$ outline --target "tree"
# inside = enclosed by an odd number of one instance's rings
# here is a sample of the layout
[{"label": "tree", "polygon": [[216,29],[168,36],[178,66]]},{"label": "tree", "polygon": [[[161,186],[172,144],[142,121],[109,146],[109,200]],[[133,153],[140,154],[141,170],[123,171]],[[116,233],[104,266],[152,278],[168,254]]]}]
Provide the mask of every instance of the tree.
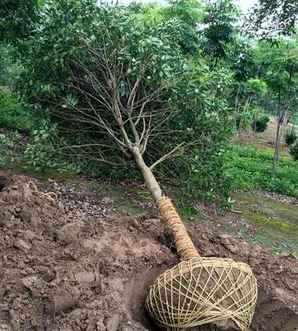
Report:
[{"label": "tree", "polygon": [[203,20],[203,24],[201,28],[202,35],[201,35],[204,52],[208,57],[212,57],[216,64],[219,59],[227,57],[227,48],[228,44],[234,40],[236,31],[236,20],[238,13],[237,8],[231,0],[221,0],[219,1],[211,1],[207,3],[205,15]]},{"label": "tree", "polygon": [[259,0],[257,4],[251,12],[248,24],[248,28],[253,35],[258,35],[264,38],[272,37],[277,34],[292,34],[295,30],[295,26],[297,21],[298,13],[298,5],[297,1],[289,0]]},{"label": "tree", "polygon": [[260,73],[263,77],[269,88],[271,97],[276,103],[275,111],[277,118],[277,125],[275,141],[275,149],[273,161],[273,169],[275,169],[279,159],[279,155],[281,132],[282,125],[287,122],[287,120],[291,113],[295,112],[297,105],[297,101],[298,57],[298,51],[296,39],[280,38],[277,44],[273,45],[268,42],[262,42],[257,50],[256,57],[260,67]]},{"label": "tree", "polygon": [[239,34],[227,48],[228,54],[227,63],[230,67],[233,74],[233,87],[231,92],[230,101],[234,109],[234,113],[235,127],[238,134],[243,129],[249,128],[259,114],[262,107],[261,106],[262,101],[267,92],[267,86],[262,77],[258,77],[259,73],[258,65],[255,60],[254,55],[254,47],[252,42],[240,34]]},{"label": "tree", "polygon": [[[25,65],[31,81],[23,85],[23,92],[29,101],[47,108],[55,119],[61,118],[60,126],[67,124],[73,135],[74,129],[88,137],[88,143],[82,144],[76,135],[77,146],[70,146],[84,152],[91,147],[99,161],[110,165],[136,164],[164,219],[172,231],[179,256],[185,259],[193,258],[201,265],[194,281],[192,276],[189,281],[196,285],[198,292],[208,297],[204,290],[206,286],[206,268],[201,263],[198,253],[172,203],[162,190],[154,172],[165,161],[184,154],[186,150],[191,156],[199,150],[210,151],[215,160],[221,152],[218,141],[226,141],[226,136],[217,137],[217,146],[212,139],[221,127],[225,127],[227,112],[224,98],[227,77],[211,71],[203,59],[192,58],[190,51],[180,39],[185,33],[185,22],[176,17],[162,19],[159,23],[152,25],[125,8],[97,6],[91,1],[60,0],[51,2],[40,15],[43,19],[37,27]],[[208,278],[213,272],[212,283],[222,285],[224,273],[235,273],[237,279],[230,292],[230,281],[226,283],[227,287],[225,291],[218,290],[213,301],[208,304],[207,314],[198,314],[198,321],[188,320],[189,326],[210,322],[227,323],[244,327],[249,326],[256,302],[256,282],[250,268],[242,263],[238,265],[230,260],[210,263],[207,258]],[[184,304],[188,299],[186,294],[184,303],[176,302],[172,305],[177,312],[185,313]],[[223,312],[228,311],[224,321],[221,313],[214,317],[214,301]],[[206,309],[206,300],[202,299],[194,305]],[[246,302],[243,312],[239,313],[242,301]],[[182,169],[176,162],[172,166]],[[178,316],[176,325],[181,323]],[[235,303],[231,309],[230,301]],[[173,319],[169,311],[171,324]],[[165,326],[172,325],[164,321]],[[38,87],[32,92],[31,87]]]},{"label": "tree", "polygon": [[[263,132],[257,130],[257,126],[261,113],[262,113],[260,105],[264,97],[267,93],[267,84],[263,80],[256,78],[251,78],[246,81],[236,81],[237,91],[235,99],[235,112],[236,128],[238,132],[250,126],[252,127],[255,132]],[[260,123],[263,127],[264,131],[267,125],[266,121]],[[262,125],[264,122],[264,126]]]}]

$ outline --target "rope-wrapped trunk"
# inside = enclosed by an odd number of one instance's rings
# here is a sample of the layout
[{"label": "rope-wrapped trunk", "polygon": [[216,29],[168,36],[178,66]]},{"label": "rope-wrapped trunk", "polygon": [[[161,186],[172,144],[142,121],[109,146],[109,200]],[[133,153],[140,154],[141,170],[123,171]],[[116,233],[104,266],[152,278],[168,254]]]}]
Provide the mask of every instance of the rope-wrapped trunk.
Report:
[{"label": "rope-wrapped trunk", "polygon": [[142,173],[147,187],[151,193],[155,200],[158,205],[161,216],[164,221],[169,227],[174,237],[176,247],[178,253],[182,260],[186,260],[194,257],[198,257],[199,254],[194,245],[186,229],[173,204],[169,198],[162,195],[162,191],[157,181],[150,168],[146,165],[140,152],[138,148],[134,148],[133,153],[137,164]]},{"label": "rope-wrapped trunk", "polygon": [[192,241],[188,233],[171,200],[167,197],[163,196],[159,201],[159,210],[162,217],[171,230],[174,237],[176,247],[178,253],[182,260],[186,260],[190,259],[194,257],[199,257],[199,254]]}]

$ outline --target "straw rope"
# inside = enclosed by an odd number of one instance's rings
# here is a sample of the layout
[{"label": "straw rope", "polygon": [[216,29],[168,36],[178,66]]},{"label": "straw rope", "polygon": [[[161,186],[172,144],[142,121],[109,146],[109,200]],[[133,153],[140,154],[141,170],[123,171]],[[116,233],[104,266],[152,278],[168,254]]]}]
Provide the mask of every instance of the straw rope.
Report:
[{"label": "straw rope", "polygon": [[254,313],[257,297],[257,281],[250,268],[247,264],[223,258],[204,258],[200,256],[189,236],[183,223],[170,199],[163,196],[159,201],[159,209],[162,217],[169,226],[174,236],[178,253],[183,260],[176,266],[160,275],[150,288],[146,301],[146,308],[157,323],[169,330],[183,330],[202,325],[221,322],[231,322],[242,331],[246,331],[250,324]]},{"label": "straw rope", "polygon": [[168,197],[163,196],[159,201],[159,207],[160,213],[163,219],[168,225],[174,237],[177,250],[178,254],[184,260],[199,256],[199,254],[187,232],[187,231],[172,202]]}]

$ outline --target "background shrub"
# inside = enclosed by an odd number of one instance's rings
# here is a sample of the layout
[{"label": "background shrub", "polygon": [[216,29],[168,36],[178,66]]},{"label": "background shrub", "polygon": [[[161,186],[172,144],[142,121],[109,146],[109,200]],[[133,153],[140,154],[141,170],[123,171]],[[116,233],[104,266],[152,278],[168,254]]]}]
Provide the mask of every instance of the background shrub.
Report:
[{"label": "background shrub", "polygon": [[290,153],[292,157],[295,161],[298,161],[298,143],[295,144],[295,145],[290,148]]},{"label": "background shrub", "polygon": [[0,128],[4,128],[13,130],[17,130],[21,132],[28,132],[32,129],[34,121],[35,121],[32,113],[30,109],[23,104],[19,99],[6,89],[2,88],[0,91]]},{"label": "background shrub", "polygon": [[293,145],[295,142],[297,138],[296,132],[295,132],[293,128],[292,130],[286,132],[285,139],[286,144],[289,146]]},{"label": "background shrub", "polygon": [[268,123],[270,120],[270,118],[268,116],[264,115],[259,118],[253,121],[251,125],[252,128],[254,132],[260,133],[265,131],[268,125]]},{"label": "background shrub", "polygon": [[70,161],[63,157],[63,153],[61,153],[65,143],[58,135],[57,126],[53,124],[48,120],[43,120],[39,123],[39,127],[32,132],[31,138],[24,152],[23,159],[25,162],[27,168],[32,169],[36,171],[44,172],[50,170],[55,170],[60,173],[67,172],[73,172],[73,173],[78,171],[78,167],[74,166]]}]

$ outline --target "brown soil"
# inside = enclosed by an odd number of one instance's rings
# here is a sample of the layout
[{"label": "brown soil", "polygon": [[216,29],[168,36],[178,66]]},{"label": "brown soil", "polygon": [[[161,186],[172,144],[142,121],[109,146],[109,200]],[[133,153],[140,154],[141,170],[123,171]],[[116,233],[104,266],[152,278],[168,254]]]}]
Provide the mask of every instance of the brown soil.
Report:
[{"label": "brown soil", "polygon": [[[147,211],[148,216],[132,217],[117,215],[113,208],[113,201],[108,198],[98,200],[94,197],[86,199],[83,193],[73,192],[67,197],[58,190],[54,193],[46,193],[36,181],[22,176],[14,176],[5,181],[3,177],[0,195],[0,330],[27,331],[31,330],[42,331],[118,331],[153,331],[158,329],[147,317],[143,307],[147,288],[159,273],[178,262],[172,241],[165,228],[158,218],[152,218],[155,210]],[[228,257],[247,262],[252,266],[259,282],[259,299],[251,331],[298,331],[298,263],[292,256],[274,257],[265,249],[259,246],[250,246],[245,242],[226,234],[220,233],[214,222],[207,225],[188,223],[187,225],[195,243],[202,255]]]}]

